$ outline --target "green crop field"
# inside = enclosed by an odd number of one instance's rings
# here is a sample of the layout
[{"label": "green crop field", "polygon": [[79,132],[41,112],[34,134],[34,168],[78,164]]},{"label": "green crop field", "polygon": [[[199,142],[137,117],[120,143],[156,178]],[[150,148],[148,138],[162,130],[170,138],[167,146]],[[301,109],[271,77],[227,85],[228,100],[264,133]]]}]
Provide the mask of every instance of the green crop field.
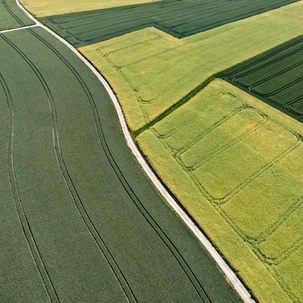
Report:
[{"label": "green crop field", "polygon": [[303,298],[302,284],[303,244],[302,237],[303,185],[302,168],[303,148],[302,139],[303,133],[302,126],[296,121],[289,121],[289,118],[234,87],[220,80],[215,80],[198,95],[151,128],[138,136],[137,140],[145,155],[166,184],[179,199],[187,210],[207,233],[253,291],[260,302],[301,302]]},{"label": "green crop field", "polygon": [[41,21],[53,29],[68,41],[77,47],[110,39],[115,37],[121,35],[152,26],[164,31],[177,38],[181,38],[196,34],[225,24],[239,20],[298,1],[299,0],[261,0],[255,1],[247,0],[237,1],[215,0],[194,1],[190,0],[181,1],[177,0],[165,0],[159,2],[121,7],[104,10],[97,10],[64,15],[47,17]]},{"label": "green crop field", "polygon": [[39,17],[76,12],[88,11],[92,10],[123,6],[160,1],[162,0],[88,0],[84,1],[80,0],[27,0],[21,0],[22,4],[32,13]]},{"label": "green crop field", "polygon": [[298,37],[249,60],[246,62],[235,66],[221,73],[222,77],[230,82],[235,84],[246,91],[251,93],[272,105],[273,105],[300,121],[303,121],[303,44],[303,35]]},{"label": "green crop field", "polygon": [[[213,260],[185,225],[168,206],[152,185],[126,144],[112,101],[99,81],[85,64],[68,48],[42,28],[38,27],[0,33],[0,123],[1,127],[0,146],[0,190],[0,303],[36,303],[147,302],[241,302],[239,297],[227,281]],[[0,21],[2,15],[6,11],[0,11]]]},{"label": "green crop field", "polygon": [[[272,303],[301,302],[303,298],[302,220],[303,182],[301,168],[303,155],[302,124],[225,81],[213,78],[220,72],[249,88],[252,80],[256,94],[287,93],[287,103],[300,115],[300,102],[295,103],[302,95],[302,91],[287,88],[300,87],[303,1],[210,1],[185,0],[143,1],[69,1],[23,0],[24,4],[64,38],[77,47],[106,77],[119,99],[132,134],[145,156],[164,183],[178,199],[232,266],[260,302]],[[36,292],[37,300],[45,294],[41,289],[41,277],[50,296],[69,302],[90,302],[104,295],[111,302],[130,301],[153,302],[239,302],[238,298],[204,251],[158,196],[144,176],[125,145],[110,101],[91,74],[59,43],[38,29],[29,29],[26,34],[10,33],[1,36],[7,44],[15,43],[26,56],[20,56],[34,72],[40,83],[35,86],[24,65],[12,57],[10,63],[4,62],[8,75],[1,74],[2,97],[7,100],[9,121],[2,119],[9,127],[6,151],[8,175],[15,205],[26,241],[19,255],[25,258],[26,242],[36,263],[36,280],[25,279]],[[10,96],[15,93],[24,96],[31,86],[43,89],[47,100],[42,108],[39,91],[30,91],[34,105],[20,103],[15,113]],[[35,273],[35,266],[27,260],[27,267],[12,273],[4,266],[11,283],[3,290],[10,294],[15,285],[14,275]],[[28,81],[20,87],[21,80],[13,82],[13,66],[21,66],[22,74]],[[12,224],[21,237],[11,203],[9,213],[15,220]],[[14,247],[9,236],[4,233],[5,242]],[[12,117],[19,121],[19,136]],[[45,63],[45,55],[54,66]],[[3,259],[11,257],[6,250]],[[63,266],[64,276],[58,274]],[[100,277],[106,275],[100,286]],[[28,45],[35,45],[34,52]],[[279,98],[279,106],[285,105]]]},{"label": "green crop field", "polygon": [[15,0],[2,0],[0,3],[0,31],[15,28],[26,25],[32,25],[33,21],[28,18],[25,14],[21,12],[16,3]]},{"label": "green crop field", "polygon": [[81,52],[103,73],[114,89],[121,103],[130,128],[135,131],[158,116],[175,103],[180,100],[209,77],[231,66],[241,62],[303,33],[302,15],[303,11],[303,1],[294,4],[247,19],[216,28],[212,30],[179,40],[154,28],[149,28],[96,44],[80,48]]}]

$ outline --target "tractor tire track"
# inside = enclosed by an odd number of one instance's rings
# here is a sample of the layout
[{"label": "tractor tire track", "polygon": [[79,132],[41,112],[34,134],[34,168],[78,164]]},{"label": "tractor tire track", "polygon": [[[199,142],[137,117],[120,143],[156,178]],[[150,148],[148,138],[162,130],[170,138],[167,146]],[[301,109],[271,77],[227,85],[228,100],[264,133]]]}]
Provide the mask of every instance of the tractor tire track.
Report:
[{"label": "tractor tire track", "polygon": [[121,185],[127,194],[139,211],[149,224],[154,231],[156,233],[178,263],[203,302],[213,302],[209,296],[189,265],[181,254],[178,249],[170,239],[163,229],[161,228],[148,211],[131,186],[123,174],[111,151],[106,139],[95,100],[86,84],[80,75],[64,56],[59,53],[52,45],[37,33],[31,29],[27,29],[30,32],[49,48],[70,70],[74,75],[83,89],[89,102],[96,127],[97,133],[101,147],[108,161]]},{"label": "tractor tire track", "polygon": [[61,173],[66,184],[82,219],[89,232],[109,266],[126,297],[127,301],[131,303],[138,302],[133,292],[126,279],[110,251],[89,216],[75,187],[65,163],[62,152],[59,135],[56,109],[54,99],[47,83],[40,72],[30,59],[11,41],[7,37],[3,36],[2,37],[27,63],[37,77],[44,90],[48,100],[52,124],[52,130],[53,142],[55,153]]},{"label": "tractor tire track", "polygon": [[[5,93],[8,109],[8,113],[9,119],[8,128],[9,134],[7,144],[7,160],[8,174],[12,195],[14,202],[19,221],[21,225],[24,236],[30,251],[31,255],[42,280],[45,289],[49,298],[50,302],[55,303],[59,303],[60,300],[46,266],[36,240],[32,231],[31,226],[27,217],[23,203],[18,186],[14,164],[14,111],[13,100],[9,89],[2,75],[0,73],[0,85]],[[1,34],[0,36],[2,39],[3,37]]]}]

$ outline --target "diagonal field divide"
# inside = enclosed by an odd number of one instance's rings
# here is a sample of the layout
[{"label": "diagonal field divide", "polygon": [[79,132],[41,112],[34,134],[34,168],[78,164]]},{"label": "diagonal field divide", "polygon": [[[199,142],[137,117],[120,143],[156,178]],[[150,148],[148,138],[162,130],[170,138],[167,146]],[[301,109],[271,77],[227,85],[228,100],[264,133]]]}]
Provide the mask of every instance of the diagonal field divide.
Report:
[{"label": "diagonal field divide", "polygon": [[254,302],[249,293],[241,282],[206,237],[172,197],[158,179],[145,161],[131,137],[119,103],[115,95],[107,82],[88,60],[83,57],[78,51],[63,39],[30,15],[20,3],[19,0],[16,0],[19,7],[34,21],[47,31],[57,38],[76,54],[92,71],[94,73],[105,88],[109,95],[116,109],[123,132],[128,145],[136,158],[148,176],[159,191],[166,200],[175,211],[191,230],[214,259],[221,269],[225,274],[241,297],[246,302]]}]

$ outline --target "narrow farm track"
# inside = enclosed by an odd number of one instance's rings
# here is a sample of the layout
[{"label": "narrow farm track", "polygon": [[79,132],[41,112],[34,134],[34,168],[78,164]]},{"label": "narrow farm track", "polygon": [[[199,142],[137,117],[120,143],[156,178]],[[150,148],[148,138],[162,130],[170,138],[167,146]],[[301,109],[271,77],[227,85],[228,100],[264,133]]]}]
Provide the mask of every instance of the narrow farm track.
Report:
[{"label": "narrow farm track", "polygon": [[[16,213],[38,273],[41,277],[50,302],[98,302],[101,297],[103,302],[241,302],[240,298],[228,283],[214,261],[200,243],[165,203],[151,184],[125,142],[112,101],[98,80],[78,57],[54,37],[39,27],[1,33],[0,46],[4,53],[11,54],[6,60],[0,58],[1,74],[1,85],[5,95],[9,115],[8,162],[9,178],[16,207]],[[7,289],[5,296],[13,302],[20,300]],[[25,25],[18,15],[11,13],[21,26]],[[23,302],[46,302],[39,299],[31,299]]]}]

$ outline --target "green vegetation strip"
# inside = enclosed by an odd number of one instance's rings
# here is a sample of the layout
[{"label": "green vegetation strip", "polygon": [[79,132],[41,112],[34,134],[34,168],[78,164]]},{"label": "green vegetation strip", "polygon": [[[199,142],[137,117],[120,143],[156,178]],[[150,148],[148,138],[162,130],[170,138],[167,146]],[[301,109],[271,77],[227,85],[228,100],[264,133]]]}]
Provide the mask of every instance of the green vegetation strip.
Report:
[{"label": "green vegetation strip", "polygon": [[219,74],[219,76],[249,93],[274,106],[291,116],[302,122],[303,122],[303,35],[280,45],[245,62],[235,66]]},{"label": "green vegetation strip", "polygon": [[157,117],[138,130],[132,133],[133,136],[136,137],[146,130],[153,126],[157,123],[159,122],[177,109],[186,103],[192,98],[195,96],[215,79],[215,77],[211,76],[185,96],[179,101],[174,104]]},{"label": "green vegetation strip", "polygon": [[299,1],[297,0],[258,0],[254,1],[248,0],[235,1],[219,0],[209,0],[199,1],[185,0],[181,1],[177,0],[168,0],[152,3],[120,7],[103,10],[99,10],[54,16],[44,18],[40,20],[69,42],[77,47],[95,43],[106,40],[138,30],[153,26],[168,33],[178,38],[183,38],[221,26],[225,24],[237,21]]}]

